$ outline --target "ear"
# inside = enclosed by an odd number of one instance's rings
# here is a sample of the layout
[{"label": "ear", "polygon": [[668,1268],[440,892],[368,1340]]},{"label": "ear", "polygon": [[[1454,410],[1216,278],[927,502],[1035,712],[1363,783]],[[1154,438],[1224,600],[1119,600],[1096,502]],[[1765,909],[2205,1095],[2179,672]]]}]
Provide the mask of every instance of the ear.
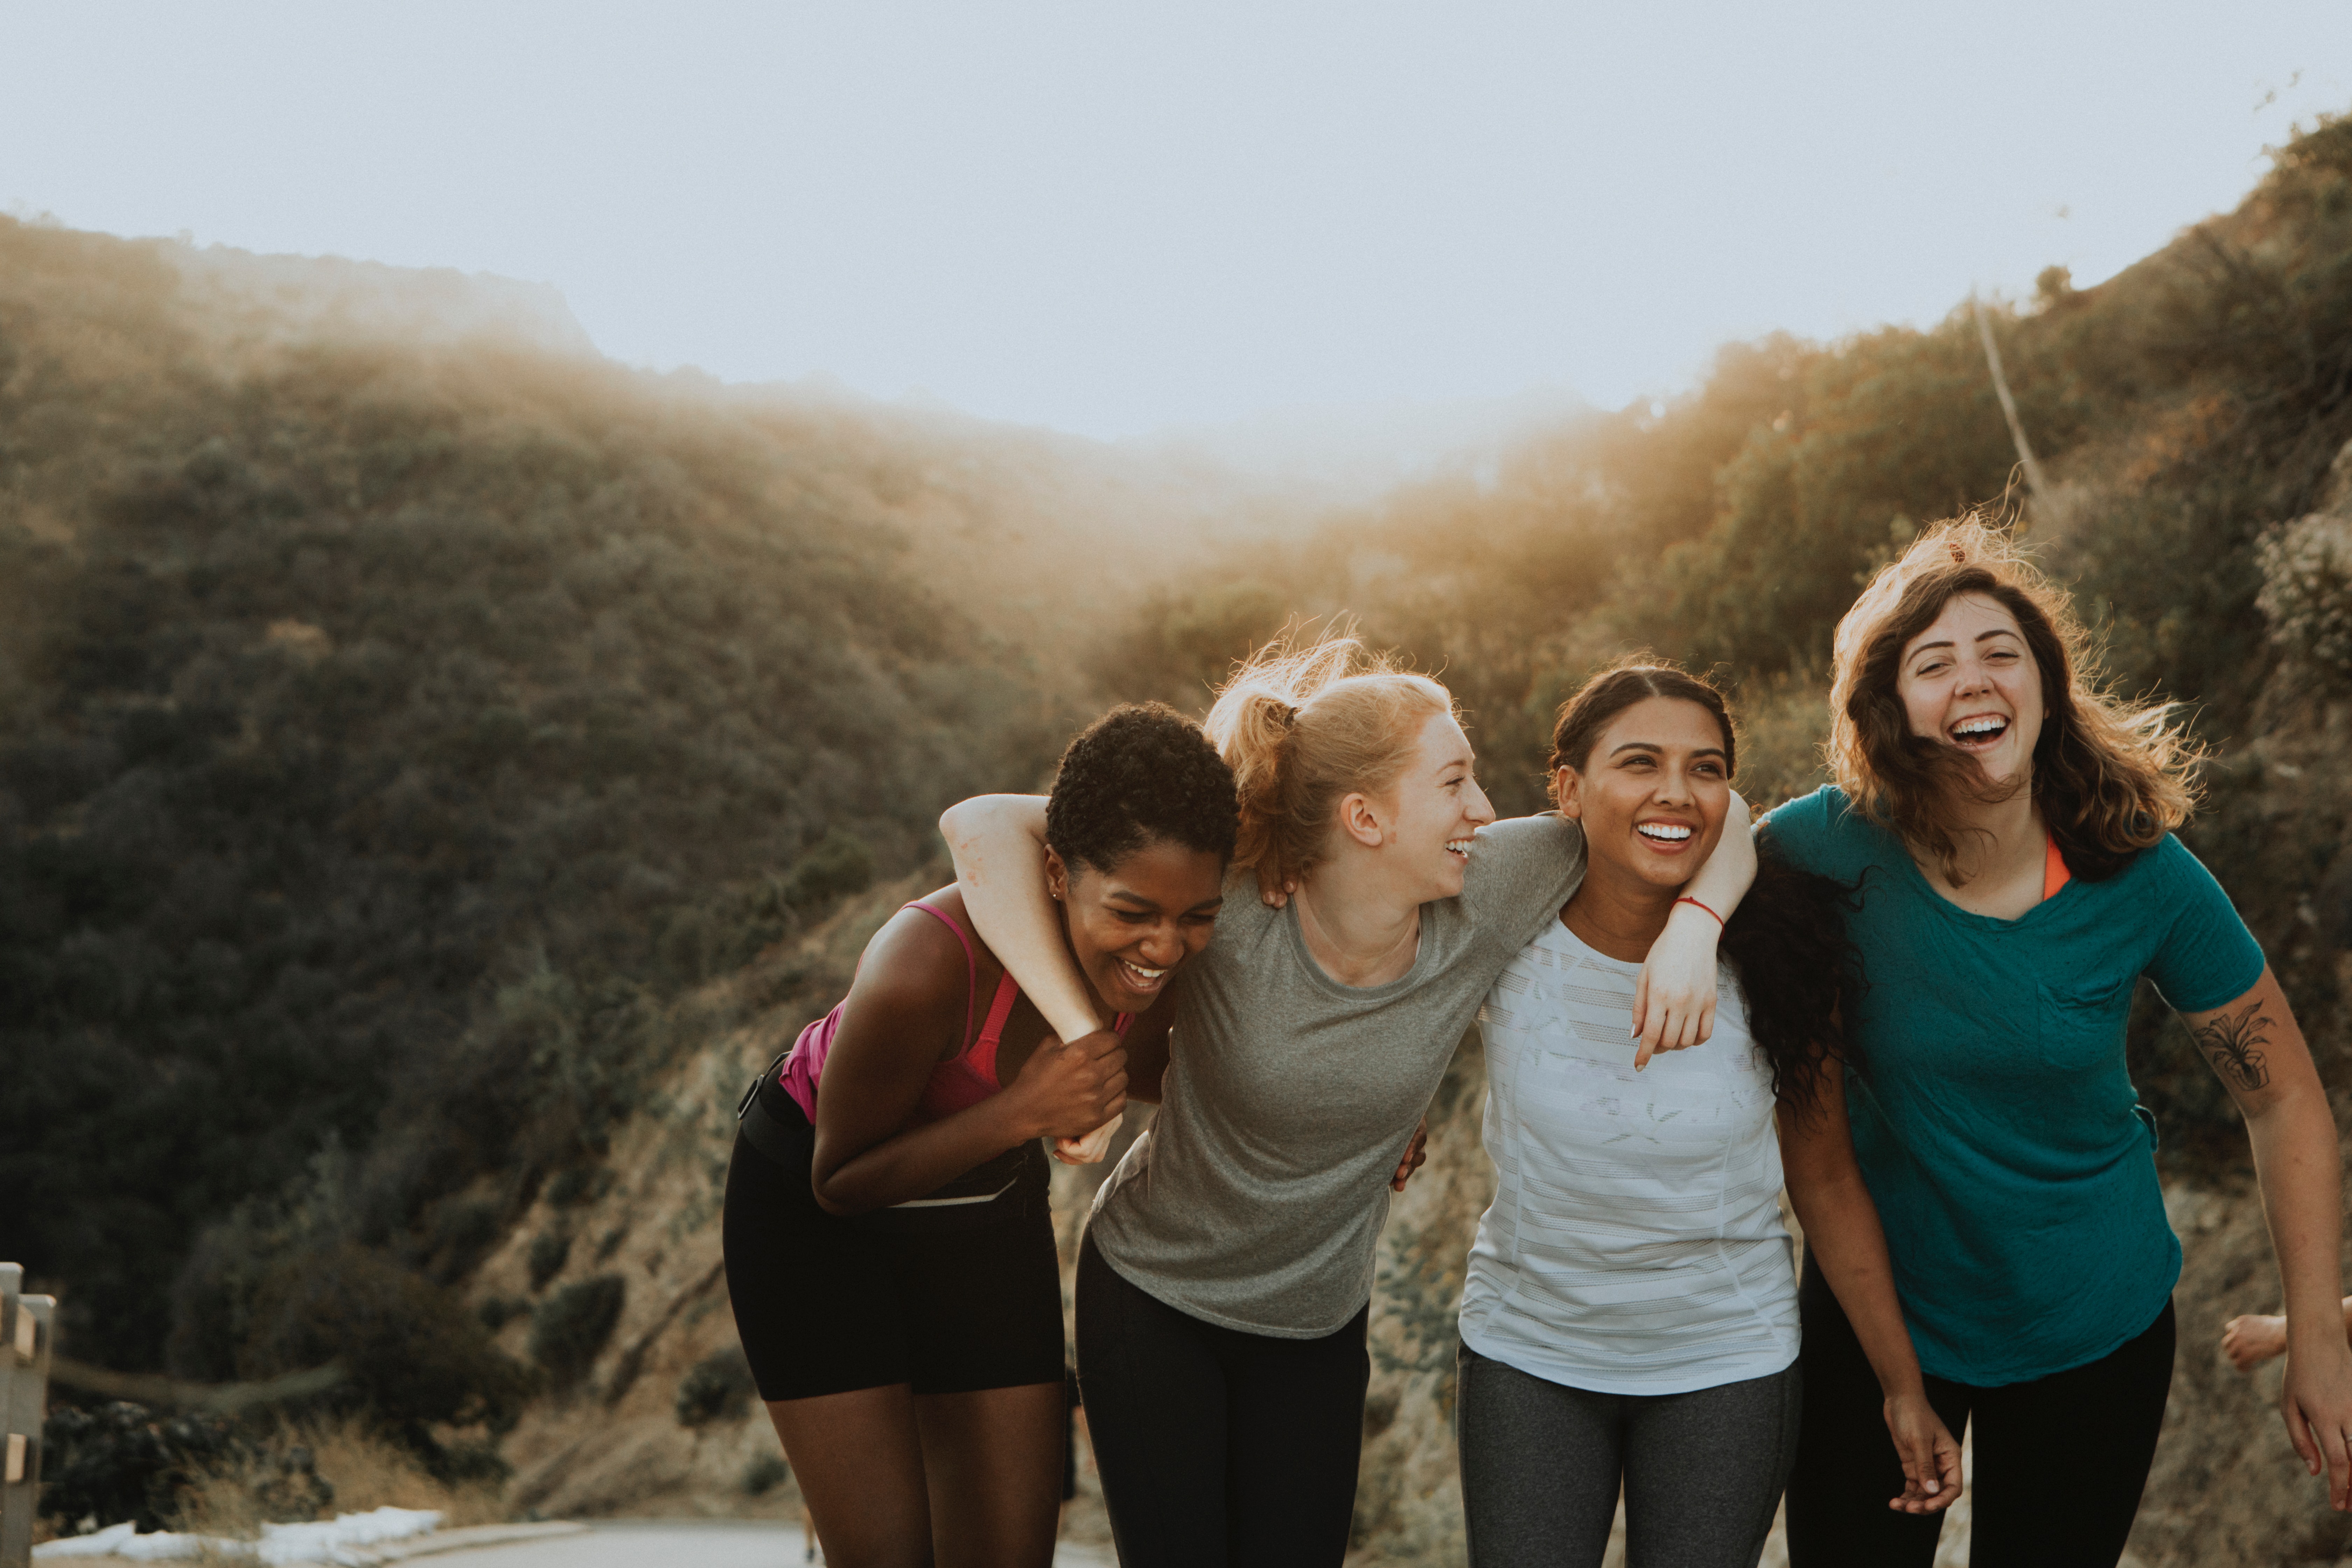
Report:
[{"label": "ear", "polygon": [[1580,819],[1581,809],[1580,794],[1580,780],[1576,770],[1563,765],[1555,771],[1555,793],[1561,816],[1570,819]]},{"label": "ear", "polygon": [[1066,900],[1070,881],[1067,867],[1056,851],[1048,846],[1045,851],[1046,887],[1050,897],[1058,903]]},{"label": "ear", "polygon": [[1341,800],[1339,808],[1339,821],[1341,833],[1365,847],[1376,848],[1385,842],[1386,832],[1380,807],[1368,796],[1360,793],[1351,793]]}]

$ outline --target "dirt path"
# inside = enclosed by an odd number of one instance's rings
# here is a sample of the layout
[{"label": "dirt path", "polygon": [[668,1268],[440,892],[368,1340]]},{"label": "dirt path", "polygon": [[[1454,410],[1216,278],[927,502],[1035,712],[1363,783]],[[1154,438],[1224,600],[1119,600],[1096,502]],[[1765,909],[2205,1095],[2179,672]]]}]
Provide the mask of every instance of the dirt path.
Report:
[{"label": "dirt path", "polygon": [[[797,1568],[806,1561],[803,1538],[798,1528],[769,1521],[593,1521],[585,1533],[439,1554],[421,1561],[427,1564],[447,1563],[449,1568]],[[1113,1568],[1110,1554],[1066,1545],[1057,1552],[1055,1568]]]}]

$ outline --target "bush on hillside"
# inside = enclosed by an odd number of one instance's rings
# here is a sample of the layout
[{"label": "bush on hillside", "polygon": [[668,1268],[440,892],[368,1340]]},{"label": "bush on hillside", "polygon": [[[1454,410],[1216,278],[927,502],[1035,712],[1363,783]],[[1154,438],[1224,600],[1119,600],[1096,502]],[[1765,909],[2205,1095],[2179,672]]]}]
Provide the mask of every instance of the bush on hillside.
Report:
[{"label": "bush on hillside", "polygon": [[535,1310],[530,1340],[530,1353],[547,1372],[557,1389],[572,1388],[586,1376],[617,1324],[625,1300],[625,1286],[620,1276],[607,1273],[568,1285],[548,1299]]},{"label": "bush on hillside", "polygon": [[712,1422],[740,1418],[748,1409],[758,1390],[746,1356],[740,1344],[730,1344],[702,1358],[679,1382],[675,1401],[676,1415],[682,1426],[698,1427]]}]

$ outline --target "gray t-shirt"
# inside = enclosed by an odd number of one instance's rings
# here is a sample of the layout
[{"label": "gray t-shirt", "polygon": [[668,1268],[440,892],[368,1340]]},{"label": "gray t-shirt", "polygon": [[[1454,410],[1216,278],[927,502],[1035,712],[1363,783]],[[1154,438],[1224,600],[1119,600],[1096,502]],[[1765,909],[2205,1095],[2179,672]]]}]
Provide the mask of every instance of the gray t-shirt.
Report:
[{"label": "gray t-shirt", "polygon": [[1151,1129],[1123,1158],[1096,1199],[1089,1232],[1113,1270],[1157,1299],[1206,1322],[1284,1339],[1321,1337],[1342,1328],[1369,1300],[1393,1171],[1488,988],[1532,936],[1552,920],[1583,879],[1584,842],[1576,824],[1551,815],[1497,822],[1476,834],[1460,897],[1423,905],[1418,954],[1403,977],[1375,988],[1345,987],[1330,979],[1308,953],[1294,904],[1277,912],[1260,902],[1252,873],[1233,877],[1214,938],[1183,973],[1161,1108]]}]

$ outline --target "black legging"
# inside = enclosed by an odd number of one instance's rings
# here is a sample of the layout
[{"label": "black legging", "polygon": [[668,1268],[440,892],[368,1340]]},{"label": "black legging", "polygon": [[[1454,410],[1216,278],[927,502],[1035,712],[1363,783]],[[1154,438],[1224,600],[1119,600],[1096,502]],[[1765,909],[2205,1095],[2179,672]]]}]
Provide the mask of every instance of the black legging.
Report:
[{"label": "black legging", "polygon": [[1370,1366],[1366,1344],[1368,1308],[1333,1334],[1306,1341],[1251,1334],[1202,1321],[1161,1302],[1115,1273],[1088,1237],[1082,1246],[1076,1285],[1078,1369],[1093,1447],[1122,1568],[1337,1568],[1348,1552]]},{"label": "black legging", "polygon": [[[2159,1436],[2173,1366],[2176,1321],[2169,1300],[2151,1327],[2101,1360],[2028,1383],[1980,1388],[1931,1376],[1925,1379],[1929,1401],[1956,1437],[1974,1417],[1971,1563],[1981,1568],[2113,1568],[2125,1548]],[[1804,1405],[1797,1461],[1787,1492],[1788,1539],[1791,1568],[1927,1568],[1933,1560],[1943,1515],[1908,1516],[1887,1508],[1906,1484],[1883,1415],[1883,1395],[1848,1321],[1809,1257],[1801,1289]]]}]

